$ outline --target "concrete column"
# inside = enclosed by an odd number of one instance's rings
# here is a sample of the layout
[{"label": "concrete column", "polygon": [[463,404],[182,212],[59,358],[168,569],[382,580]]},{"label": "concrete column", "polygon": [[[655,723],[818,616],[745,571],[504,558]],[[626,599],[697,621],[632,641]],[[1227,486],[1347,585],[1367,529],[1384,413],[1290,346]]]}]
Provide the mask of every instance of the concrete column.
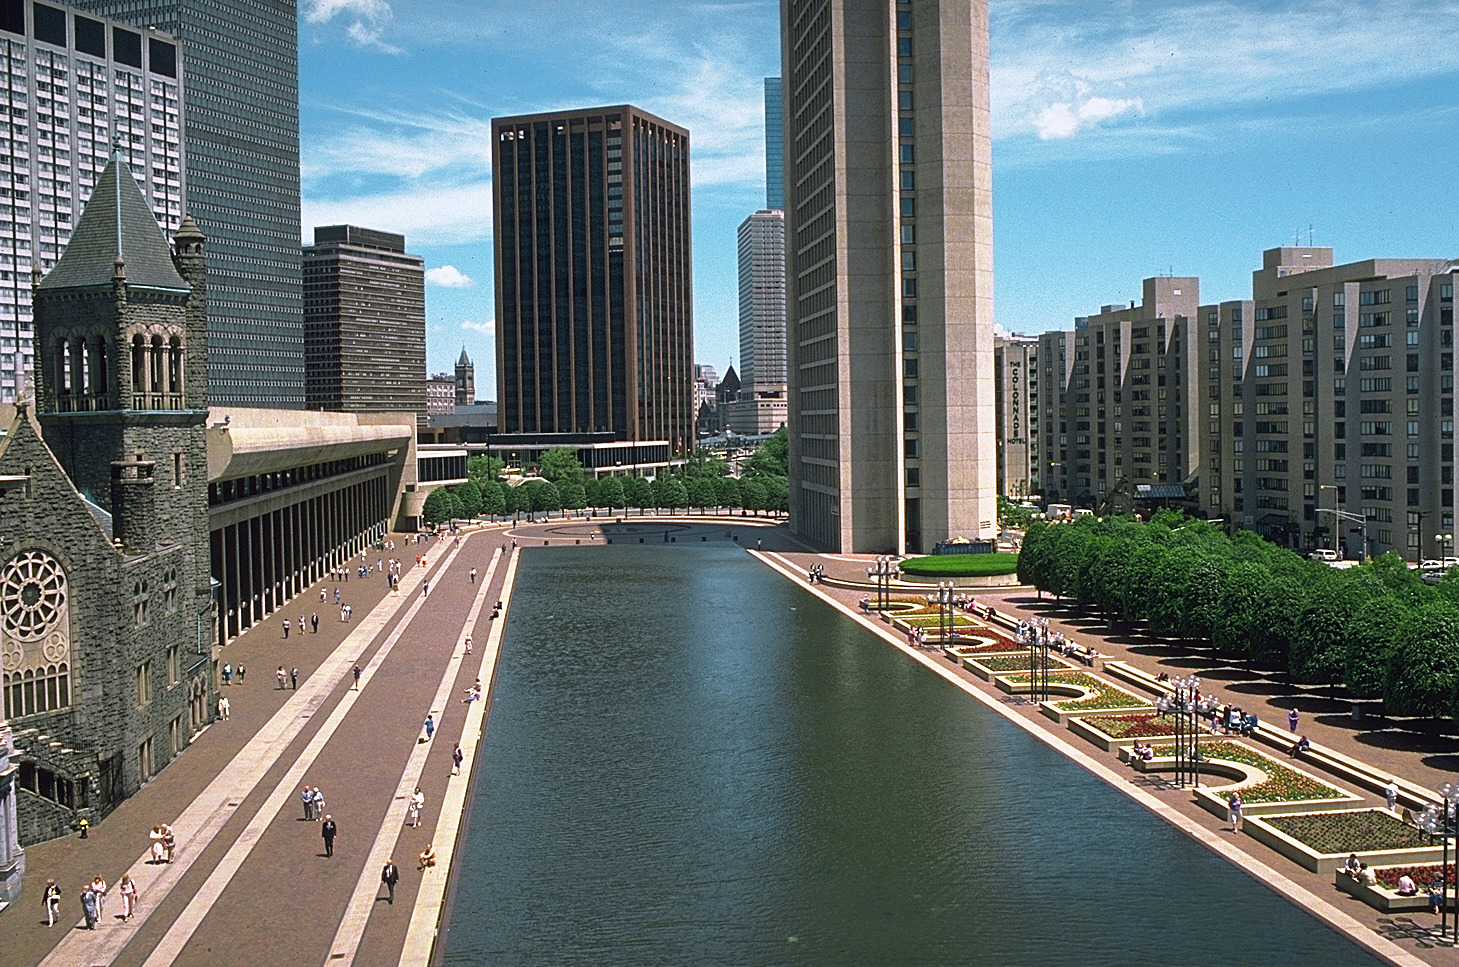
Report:
[{"label": "concrete column", "polygon": [[11,759],[14,752],[10,728],[4,720],[0,718],[0,903],[13,903],[19,899],[21,890],[21,878],[25,869],[25,855],[18,842],[15,783],[18,766],[12,764]]}]

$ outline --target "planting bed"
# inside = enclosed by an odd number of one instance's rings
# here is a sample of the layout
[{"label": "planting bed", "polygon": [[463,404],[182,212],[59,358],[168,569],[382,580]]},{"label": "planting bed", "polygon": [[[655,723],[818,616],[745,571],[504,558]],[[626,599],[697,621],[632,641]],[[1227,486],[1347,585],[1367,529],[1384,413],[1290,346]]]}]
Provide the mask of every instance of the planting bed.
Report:
[{"label": "planting bed", "polygon": [[1382,809],[1369,809],[1249,816],[1244,827],[1250,835],[1313,872],[1328,873],[1338,870],[1351,852],[1372,866],[1440,863],[1443,855],[1440,844],[1430,845],[1427,835]]}]

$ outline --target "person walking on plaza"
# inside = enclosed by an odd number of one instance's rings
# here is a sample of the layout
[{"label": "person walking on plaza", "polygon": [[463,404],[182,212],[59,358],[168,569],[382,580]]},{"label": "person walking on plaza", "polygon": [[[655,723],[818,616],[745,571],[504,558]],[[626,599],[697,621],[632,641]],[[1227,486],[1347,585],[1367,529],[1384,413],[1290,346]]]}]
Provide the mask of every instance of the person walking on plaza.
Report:
[{"label": "person walking on plaza", "polygon": [[1397,800],[1399,792],[1395,779],[1391,779],[1384,790],[1387,809],[1391,812],[1397,812]]},{"label": "person walking on plaza", "polygon": [[332,859],[334,842],[337,835],[337,826],[330,815],[325,815],[321,829],[322,838],[324,842],[327,857]]},{"label": "person walking on plaza", "polygon": [[241,662],[237,668],[237,676],[240,684],[244,683],[246,675],[246,668]]},{"label": "person walking on plaza", "polygon": [[1233,792],[1228,802],[1228,818],[1232,825],[1233,832],[1238,833],[1242,832],[1242,828],[1243,814],[1242,816],[1243,804],[1239,792]]},{"label": "person walking on plaza", "polygon": [[304,820],[313,822],[314,818],[314,792],[309,785],[305,785],[301,794],[301,799],[303,806]]},{"label": "person walking on plaza", "polygon": [[291,689],[297,690],[297,683],[299,672],[298,668],[296,667],[292,669],[290,676],[291,684]]},{"label": "person walking on plaza", "polygon": [[312,793],[313,817],[314,821],[318,821],[324,816],[325,802],[321,787],[315,786]]},{"label": "person walking on plaza", "polygon": [[1290,709],[1287,714],[1287,722],[1290,732],[1295,734],[1297,730],[1299,721],[1299,712],[1295,709]]},{"label": "person walking on plaza", "polygon": [[225,663],[221,671],[222,681],[225,686],[230,685],[232,676],[232,668],[231,663]]},{"label": "person walking on plaza", "polygon": [[429,580],[423,580],[422,585],[422,589],[423,597],[428,597],[430,588]]},{"label": "person walking on plaza", "polygon": [[353,668],[353,675],[354,689],[358,692],[360,685],[360,680],[362,672],[360,667],[357,663]]},{"label": "person walking on plaza", "polygon": [[43,898],[43,902],[48,918],[48,927],[53,926],[60,915],[61,891],[53,879],[47,879]]},{"label": "person walking on plaza", "polygon": [[98,899],[89,883],[83,887],[80,898],[87,930],[95,930],[99,914],[99,906]]},{"label": "person walking on plaza", "polygon": [[465,638],[465,655],[472,655],[472,636],[468,634]]},{"label": "person walking on plaza", "polygon": [[287,673],[283,665],[279,665],[276,672],[276,677],[279,689],[284,689],[286,686]]},{"label": "person walking on plaza", "polygon": [[312,614],[310,618],[311,632],[317,634],[319,622],[319,618],[317,612]]},{"label": "person walking on plaza", "polygon": [[334,589],[334,603],[338,604],[340,601],[340,590],[337,586]]},{"label": "person walking on plaza", "polygon": [[432,713],[428,713],[424,721],[423,725],[426,741],[430,741],[435,730],[435,724]]},{"label": "person walking on plaza", "polygon": [[98,873],[90,884],[90,888],[94,895],[96,914],[97,921],[104,920],[104,903],[106,894],[108,890],[108,885],[102,876]]},{"label": "person walking on plaza", "polygon": [[352,614],[352,606],[349,605],[345,605],[343,611],[344,609],[344,619],[347,623],[351,620]]},{"label": "person walking on plaza", "polygon": [[388,858],[382,870],[381,879],[386,886],[388,891],[387,902],[392,905],[396,885],[399,881],[399,871],[397,866],[393,863],[393,859]]},{"label": "person walking on plaza", "polygon": [[122,898],[123,910],[120,918],[124,921],[130,920],[134,914],[138,896],[138,891],[135,883],[128,874],[124,874],[118,887]]},{"label": "person walking on plaza", "polygon": [[424,794],[418,786],[411,796],[409,803],[409,824],[412,828],[416,828],[420,826],[420,813],[424,803]]},{"label": "person walking on plaza", "polygon": [[283,634],[284,640],[289,638],[291,623],[286,617],[282,622]]},{"label": "person walking on plaza", "polygon": [[226,696],[223,696],[218,699],[218,715],[219,719],[225,721],[230,718],[231,710],[231,704]]},{"label": "person walking on plaza", "polygon": [[452,757],[453,761],[452,775],[459,775],[462,764],[464,760],[464,755],[458,742],[455,746]]},{"label": "person walking on plaza", "polygon": [[474,585],[476,581],[477,573],[477,569],[474,567],[469,570],[470,583]]}]

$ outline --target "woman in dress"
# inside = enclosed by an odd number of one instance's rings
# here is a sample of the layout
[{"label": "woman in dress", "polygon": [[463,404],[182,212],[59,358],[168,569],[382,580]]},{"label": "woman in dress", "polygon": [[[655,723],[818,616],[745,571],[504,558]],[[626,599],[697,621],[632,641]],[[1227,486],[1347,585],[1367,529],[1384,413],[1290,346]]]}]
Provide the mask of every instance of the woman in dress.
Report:
[{"label": "woman in dress", "polygon": [[122,920],[130,920],[134,913],[138,895],[136,884],[129,875],[123,875],[119,884],[119,891],[122,897],[123,907]]}]

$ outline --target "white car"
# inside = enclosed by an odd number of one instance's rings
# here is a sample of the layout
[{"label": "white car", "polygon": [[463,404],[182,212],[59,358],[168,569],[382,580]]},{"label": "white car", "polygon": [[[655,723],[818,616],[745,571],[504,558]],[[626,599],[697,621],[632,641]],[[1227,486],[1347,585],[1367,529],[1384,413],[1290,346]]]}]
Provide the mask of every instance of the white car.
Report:
[{"label": "white car", "polygon": [[1330,549],[1320,548],[1313,551],[1308,555],[1310,559],[1316,561],[1322,561],[1331,562],[1340,560],[1339,554],[1336,550]]}]

